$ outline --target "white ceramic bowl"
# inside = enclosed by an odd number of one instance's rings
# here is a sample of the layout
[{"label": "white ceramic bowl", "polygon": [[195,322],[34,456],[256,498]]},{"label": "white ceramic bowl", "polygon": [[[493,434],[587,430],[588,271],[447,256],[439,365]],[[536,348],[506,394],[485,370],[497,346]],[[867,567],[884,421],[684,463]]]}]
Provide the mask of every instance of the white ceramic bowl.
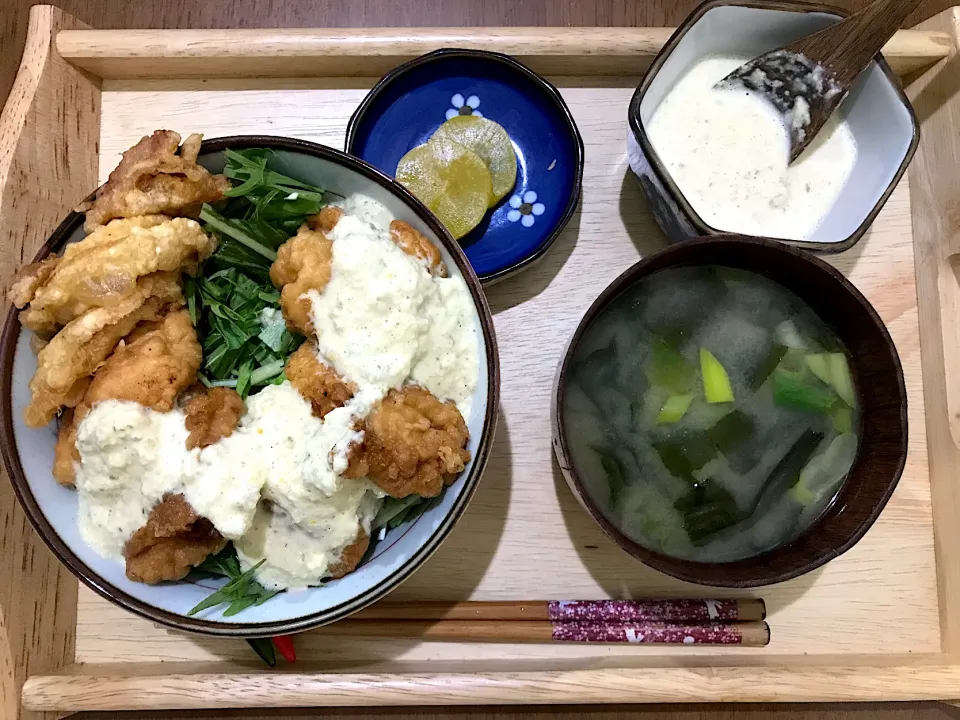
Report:
[{"label": "white ceramic bowl", "polygon": [[[647,136],[646,129],[660,103],[677,82],[702,56],[725,53],[743,54],[754,57],[830,25],[841,18],[836,8],[797,2],[758,3],[735,0],[709,0],[697,8],[676,31],[652,63],[630,102],[628,148],[632,169],[637,174],[660,226],[673,239],[723,233],[705,223],[683,197]],[[842,251],[852,246],[867,230],[907,167],[919,140],[919,126],[910,104],[886,62],[878,55],[837,110],[849,124],[858,148],[857,162],[837,201],[810,238],[789,244],[825,251]]]},{"label": "white ceramic bowl", "polygon": [[[438,246],[451,274],[465,279],[474,303],[479,329],[479,378],[469,419],[471,461],[458,479],[445,491],[440,502],[414,521],[390,531],[355,572],[317,588],[282,594],[227,619],[215,608],[190,617],[185,614],[223,581],[189,580],[152,586],[127,580],[123,564],[97,555],[80,537],[77,525],[77,493],[56,483],[51,473],[56,426],[33,430],[23,423],[22,412],[29,399],[28,382],[38,365],[30,346],[30,332],[21,329],[15,309],[9,311],[0,342],[0,443],[7,472],[30,521],[59,559],[82,581],[109,600],[144,617],[176,628],[208,634],[252,637],[296,632],[338,620],[381,598],[414,572],[442,542],[467,506],[489,454],[498,413],[499,367],[492,318],[477,278],[455,240],[417,199],[375,168],[341,152],[309,142],[265,136],[242,136],[204,141],[199,162],[218,173],[223,167],[222,149],[273,148],[278,170],[345,195],[360,191],[383,203],[396,218],[410,223]],[[37,259],[83,237],[83,216],[72,212],[50,238]]]}]

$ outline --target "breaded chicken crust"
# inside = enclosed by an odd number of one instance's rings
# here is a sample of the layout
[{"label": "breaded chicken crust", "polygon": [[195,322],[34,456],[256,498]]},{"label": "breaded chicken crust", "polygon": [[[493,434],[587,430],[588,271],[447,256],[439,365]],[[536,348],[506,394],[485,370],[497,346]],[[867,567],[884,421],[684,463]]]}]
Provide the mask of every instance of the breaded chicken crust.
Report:
[{"label": "breaded chicken crust", "polygon": [[40,350],[37,356],[38,367],[29,384],[31,400],[24,410],[24,422],[31,427],[42,427],[51,421],[63,406],[72,407],[80,401],[91,375],[110,354],[121,340],[140,322],[155,319],[169,306],[183,304],[183,296],[175,273],[157,273],[141,279],[132,293],[113,306],[90,309],[69,323]]},{"label": "breaded chicken crust", "polygon": [[311,230],[306,224],[301,226],[296,236],[286,241],[277,251],[277,258],[270,267],[270,280],[281,292],[281,308],[288,328],[309,336],[313,331],[313,324],[310,316],[311,302],[304,294],[310,291],[322,292],[330,280],[332,259],[332,242],[320,231]]},{"label": "breaded chicken crust", "polygon": [[88,405],[107,399],[130,400],[161,413],[173,409],[177,395],[194,382],[201,362],[202,350],[188,312],[182,309],[169,312],[157,321],[140,323],[96,373],[82,402]]},{"label": "breaded chicken crust", "polygon": [[186,449],[204,448],[232,435],[245,411],[243,400],[234,389],[224,387],[206,388],[193,396],[185,406],[185,426],[189,433],[186,443]]},{"label": "breaded chicken crust", "polygon": [[133,581],[154,584],[164,581],[180,580],[207,557],[222,550],[227,540],[216,530],[210,521],[197,515],[182,494],[167,494],[151,511],[147,523],[133,534],[126,544],[124,553],[126,560],[126,576]]},{"label": "breaded chicken crust", "polygon": [[397,246],[407,254],[416,258],[425,264],[432,276],[447,277],[447,269],[436,246],[425,236],[407,223],[399,220],[393,220],[389,226],[390,237]]},{"label": "breaded chicken crust", "polygon": [[409,386],[399,390],[391,390],[364,421],[364,442],[351,448],[346,476],[352,478],[367,477],[393,498],[401,498],[414,494],[433,498],[461,472],[471,457],[465,447],[469,437],[467,426],[455,403],[442,402],[424,388]]},{"label": "breaded chicken crust", "polygon": [[22,309],[33,299],[40,287],[47,283],[60,261],[60,257],[56,255],[50,255],[42,261],[28,264],[21,267],[14,277],[8,295],[9,300],[17,309]]},{"label": "breaded chicken crust", "polygon": [[332,410],[344,406],[353,396],[357,390],[356,386],[343,380],[334,369],[319,360],[316,347],[313,343],[305,342],[288,359],[285,372],[288,379],[301,396],[311,404],[312,414],[321,419]]},{"label": "breaded chicken crust", "polygon": [[78,425],[79,421],[75,419],[75,408],[67,408],[59,419],[58,435],[54,448],[54,460],[52,470],[53,476],[58,483],[65,486],[73,486],[75,482],[75,463],[82,461],[76,445]]},{"label": "breaded chicken crust", "polygon": [[227,177],[212,174],[197,163],[202,136],[198,134],[188,136],[178,154],[180,134],[167,130],[158,130],[149,136],[145,136],[135,145],[123,153],[121,161],[110,175],[107,182],[98,192],[96,198],[86,213],[85,230],[90,231],[112,219],[155,214],[198,216],[202,203],[220,200],[231,185]]},{"label": "breaded chicken crust", "polygon": [[306,219],[307,224],[310,229],[321,232],[327,235],[331,232],[339,221],[345,214],[341,208],[331,205],[327,205],[317,214]]},{"label": "breaded chicken crust", "polygon": [[160,271],[179,271],[196,272],[197,266],[216,249],[216,240],[204,232],[196,221],[183,218],[172,219],[162,216],[146,216],[114,221],[98,229],[81,241],[68,245],[59,259],[26,266],[15,280],[9,294],[15,305],[23,309],[19,319],[23,326],[42,333],[52,333],[92,308],[112,306],[136,290],[138,278]]},{"label": "breaded chicken crust", "polygon": [[369,547],[370,541],[369,535],[360,527],[356,540],[344,549],[339,561],[328,568],[329,576],[334,579],[339,579],[352,572],[356,569]]},{"label": "breaded chicken crust", "polygon": [[170,311],[157,322],[145,322],[134,329],[125,340],[97,371],[69,420],[61,424],[55,449],[54,476],[61,484],[72,485],[74,481],[74,462],[80,460],[76,448],[77,427],[96,402],[113,399],[136,402],[159,412],[166,412],[172,410],[178,394],[194,383],[200,365],[202,350],[188,312],[182,309]]}]

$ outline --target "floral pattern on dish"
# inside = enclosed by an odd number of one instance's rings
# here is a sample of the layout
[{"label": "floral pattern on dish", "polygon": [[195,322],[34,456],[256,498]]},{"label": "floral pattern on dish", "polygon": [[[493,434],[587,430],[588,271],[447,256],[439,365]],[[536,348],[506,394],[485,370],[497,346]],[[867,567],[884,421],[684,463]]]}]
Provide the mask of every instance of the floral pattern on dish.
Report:
[{"label": "floral pattern on dish", "polygon": [[515,194],[510,198],[509,203],[510,210],[508,211],[507,218],[510,222],[515,222],[519,221],[525,227],[530,227],[534,225],[536,217],[542,215],[545,211],[545,205],[537,201],[537,193],[532,190],[528,190],[521,194]]},{"label": "floral pattern on dish", "polygon": [[474,115],[483,118],[483,114],[477,109],[480,105],[480,98],[476,95],[471,95],[465,98],[461,93],[457,93],[452,96],[451,101],[452,107],[446,110],[445,118],[448,120],[459,115]]}]

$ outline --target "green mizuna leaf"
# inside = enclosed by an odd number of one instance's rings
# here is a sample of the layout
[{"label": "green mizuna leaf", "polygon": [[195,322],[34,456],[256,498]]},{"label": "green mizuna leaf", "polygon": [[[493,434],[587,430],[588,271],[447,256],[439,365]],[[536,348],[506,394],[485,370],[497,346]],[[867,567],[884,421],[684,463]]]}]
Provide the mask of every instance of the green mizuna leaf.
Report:
[{"label": "green mizuna leaf", "polygon": [[246,571],[242,571],[236,552],[232,545],[228,545],[224,550],[205,559],[196,569],[210,574],[228,578],[228,582],[208,596],[189,611],[187,615],[193,615],[206,609],[226,604],[227,608],[222,612],[225,617],[234,615],[251,606],[261,604],[279,592],[265,588],[256,580],[255,572],[258,567],[263,564],[264,560]]}]

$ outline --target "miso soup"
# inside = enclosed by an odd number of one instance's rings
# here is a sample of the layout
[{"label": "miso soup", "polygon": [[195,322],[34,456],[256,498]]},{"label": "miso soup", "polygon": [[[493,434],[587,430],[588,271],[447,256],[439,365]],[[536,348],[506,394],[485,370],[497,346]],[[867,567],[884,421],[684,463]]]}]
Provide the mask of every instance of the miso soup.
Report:
[{"label": "miso soup", "polygon": [[811,525],[834,500],[856,457],[859,427],[858,401],[845,349],[833,331],[795,294],[761,275],[731,268],[704,266],[667,269],[642,280],[611,302],[581,338],[569,367],[564,416],[572,460],[591,498],[614,525],[643,546],[678,558],[708,562],[724,562],[747,558],[788,543]]}]

